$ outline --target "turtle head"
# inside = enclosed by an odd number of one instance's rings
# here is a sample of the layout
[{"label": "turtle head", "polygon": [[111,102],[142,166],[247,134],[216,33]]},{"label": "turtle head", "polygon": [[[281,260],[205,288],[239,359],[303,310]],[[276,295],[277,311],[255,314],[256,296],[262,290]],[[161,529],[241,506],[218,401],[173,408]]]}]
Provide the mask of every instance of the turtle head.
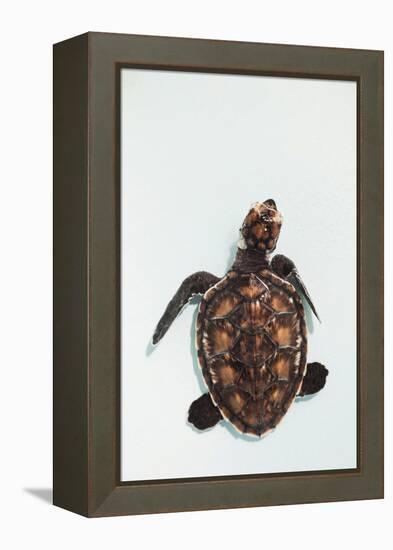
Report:
[{"label": "turtle head", "polygon": [[252,249],[267,254],[273,252],[276,247],[277,242],[280,232],[283,219],[281,214],[277,209],[276,203],[273,199],[269,199],[263,202],[257,202],[252,205],[244,221],[240,230],[240,239],[237,247],[244,249]]}]

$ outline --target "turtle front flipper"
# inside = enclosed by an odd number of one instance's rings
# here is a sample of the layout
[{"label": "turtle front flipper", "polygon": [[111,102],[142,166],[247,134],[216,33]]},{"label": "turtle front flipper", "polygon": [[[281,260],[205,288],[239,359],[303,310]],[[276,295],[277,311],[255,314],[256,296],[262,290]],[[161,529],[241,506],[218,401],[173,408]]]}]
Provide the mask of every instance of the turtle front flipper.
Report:
[{"label": "turtle front flipper", "polygon": [[204,394],[192,403],[189,409],[188,416],[188,421],[201,431],[212,427],[223,419],[219,409],[214,404],[209,393]]},{"label": "turtle front flipper", "polygon": [[307,369],[305,377],[303,379],[298,396],[302,397],[308,395],[314,394],[320,391],[324,387],[326,382],[326,378],[329,372],[324,365],[317,362],[307,364]]},{"label": "turtle front flipper", "polygon": [[220,278],[208,272],[200,271],[191,275],[185,279],[172,299],[169,303],[164,313],[158,323],[153,336],[152,340],[153,346],[161,340],[180,311],[195,294],[203,294],[212,286],[218,282]]},{"label": "turtle front flipper", "polygon": [[271,262],[271,266],[274,272],[278,274],[281,277],[287,280],[297,288],[301,291],[310,307],[317,319],[321,322],[312,300],[306,287],[293,261],[286,256],[277,254],[273,258]]}]

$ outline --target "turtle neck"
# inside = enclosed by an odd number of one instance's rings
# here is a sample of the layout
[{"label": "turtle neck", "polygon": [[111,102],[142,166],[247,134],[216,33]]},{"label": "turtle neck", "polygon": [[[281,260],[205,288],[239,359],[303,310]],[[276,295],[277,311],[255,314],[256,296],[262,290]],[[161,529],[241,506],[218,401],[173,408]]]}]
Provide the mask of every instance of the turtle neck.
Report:
[{"label": "turtle neck", "polygon": [[242,249],[238,248],[237,251],[236,257],[231,269],[242,272],[256,272],[262,269],[269,267],[270,264],[269,257],[265,252],[261,252],[253,249]]}]

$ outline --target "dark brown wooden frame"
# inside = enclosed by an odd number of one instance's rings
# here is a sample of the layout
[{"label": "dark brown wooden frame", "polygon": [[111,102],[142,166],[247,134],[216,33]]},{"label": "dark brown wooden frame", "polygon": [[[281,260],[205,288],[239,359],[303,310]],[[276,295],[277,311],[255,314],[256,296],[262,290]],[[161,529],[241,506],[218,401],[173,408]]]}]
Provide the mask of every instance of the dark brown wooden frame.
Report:
[{"label": "dark brown wooden frame", "polygon": [[[383,498],[383,52],[373,51],[97,33],[88,33],[54,45],[54,489],[54,504],[89,517],[116,515],[378,498]],[[120,483],[119,424],[120,265],[119,116],[119,74],[122,66],[157,69],[329,79],[356,80],[358,93],[358,468],[350,470],[219,477]]]}]

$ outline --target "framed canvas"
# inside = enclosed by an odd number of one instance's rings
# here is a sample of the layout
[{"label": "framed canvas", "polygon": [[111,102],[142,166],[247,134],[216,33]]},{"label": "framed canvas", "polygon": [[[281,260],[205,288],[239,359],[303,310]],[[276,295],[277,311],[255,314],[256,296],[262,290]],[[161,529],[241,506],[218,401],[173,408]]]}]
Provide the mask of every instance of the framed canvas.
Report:
[{"label": "framed canvas", "polygon": [[54,504],[89,517],[375,498],[383,497],[383,52],[374,51],[98,33],[89,33],[54,45]]}]

